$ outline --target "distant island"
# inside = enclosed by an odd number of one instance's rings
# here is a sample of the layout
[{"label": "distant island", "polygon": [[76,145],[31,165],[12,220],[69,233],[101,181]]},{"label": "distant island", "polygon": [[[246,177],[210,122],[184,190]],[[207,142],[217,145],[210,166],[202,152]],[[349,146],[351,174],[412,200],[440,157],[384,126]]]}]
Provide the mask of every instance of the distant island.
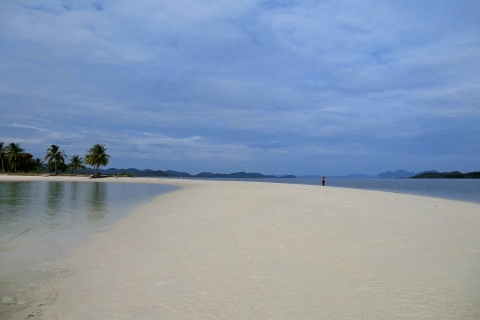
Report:
[{"label": "distant island", "polygon": [[[458,171],[448,172],[429,171],[425,171],[418,173],[411,172],[403,170],[397,170],[393,172],[391,171],[382,172],[377,175],[370,175],[362,173],[358,173],[349,175],[341,176],[328,176],[328,178],[339,179],[480,179],[480,171],[466,173],[462,173]],[[319,179],[322,177],[319,175],[307,175],[303,176],[299,176],[299,178]]]},{"label": "distant island", "polygon": [[[216,178],[227,179],[275,179],[279,178],[296,179],[296,175],[266,175],[259,173],[236,172],[227,174],[221,173],[203,172],[193,175],[187,172],[176,171],[172,170],[153,170],[147,169],[141,170],[134,168],[122,169],[110,168],[108,169],[100,169],[99,172],[104,175],[124,175],[144,177],[161,177],[184,178],[203,178],[212,179]],[[449,172],[425,171],[418,173],[401,170],[383,172],[376,175],[369,175],[360,173],[343,176],[329,176],[326,178],[341,179],[480,179],[480,171],[466,173],[462,173],[458,171]],[[322,175],[304,175],[297,178],[316,179],[320,179]],[[78,170],[81,173],[94,173],[91,169]]]},{"label": "distant island", "polygon": [[[393,172],[391,171],[382,172],[377,175],[370,175],[362,173],[358,173],[349,175],[341,176],[328,176],[328,178],[339,179],[404,179],[409,178],[415,175],[415,172],[410,172],[403,170],[397,170]],[[299,176],[299,178],[318,179],[322,177],[319,175],[307,175],[303,176]]]},{"label": "distant island", "polygon": [[293,175],[266,175],[259,173],[236,172],[227,174],[206,172],[202,172],[198,174],[194,175],[186,172],[182,172],[171,170],[161,171],[163,170],[151,170],[149,169],[141,170],[133,168],[123,169],[109,168],[111,169],[100,170],[100,174],[111,175],[120,175],[124,174],[131,175],[146,177],[164,177],[187,178],[216,178],[239,179],[259,179],[282,178],[297,178]]},{"label": "distant island", "polygon": [[443,172],[443,173],[435,171],[426,171],[428,172],[423,172],[415,175],[410,178],[415,179],[480,179],[480,171],[471,172],[467,173],[462,173],[458,171],[448,172]]},{"label": "distant island", "polygon": [[296,178],[296,176],[292,175],[277,176],[273,175],[265,175],[258,173],[253,173],[239,172],[227,174],[220,174],[218,173],[216,174],[208,172],[203,172],[194,176],[194,177],[205,178],[237,178],[244,179],[249,178],[247,179],[253,178],[257,179],[276,178]]}]

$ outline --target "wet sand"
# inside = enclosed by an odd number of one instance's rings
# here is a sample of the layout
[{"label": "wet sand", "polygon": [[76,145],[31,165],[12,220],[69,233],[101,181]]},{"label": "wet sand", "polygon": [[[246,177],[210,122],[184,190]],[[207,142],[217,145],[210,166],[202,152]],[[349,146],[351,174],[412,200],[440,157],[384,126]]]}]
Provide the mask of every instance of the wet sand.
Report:
[{"label": "wet sand", "polygon": [[[106,182],[162,183],[181,186],[181,190],[159,196],[149,203],[141,206],[106,232],[96,235],[87,245],[73,251],[68,258],[58,262],[57,269],[70,271],[36,292],[38,303],[16,314],[15,319],[83,319],[371,319],[476,319],[480,317],[480,204],[381,192],[316,186],[240,182],[127,178],[99,179]],[[73,178],[35,177],[27,179],[56,179],[69,181]],[[0,176],[0,180],[21,178]]]}]

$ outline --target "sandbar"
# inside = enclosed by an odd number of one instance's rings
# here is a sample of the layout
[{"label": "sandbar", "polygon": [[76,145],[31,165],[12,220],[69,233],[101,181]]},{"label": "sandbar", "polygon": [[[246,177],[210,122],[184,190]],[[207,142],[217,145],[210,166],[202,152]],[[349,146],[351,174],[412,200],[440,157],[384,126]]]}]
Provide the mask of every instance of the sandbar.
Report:
[{"label": "sandbar", "polygon": [[[480,204],[402,194],[320,186],[234,181],[206,181],[190,179],[106,178],[95,181],[133,183],[159,183],[180,186],[181,190],[161,195],[139,207],[105,233],[96,234],[86,245],[72,251],[68,257],[58,262],[58,267],[70,270],[69,275],[37,290],[38,302],[15,315],[16,319],[181,319],[480,319]],[[66,177],[20,177],[0,176],[0,181],[37,180],[83,181],[89,179]]]}]

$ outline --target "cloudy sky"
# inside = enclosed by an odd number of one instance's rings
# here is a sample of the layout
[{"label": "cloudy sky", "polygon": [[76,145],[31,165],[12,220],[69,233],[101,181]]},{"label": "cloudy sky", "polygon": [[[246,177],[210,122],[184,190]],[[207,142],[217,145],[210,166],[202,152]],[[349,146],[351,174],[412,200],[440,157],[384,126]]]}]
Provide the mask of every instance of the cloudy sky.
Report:
[{"label": "cloudy sky", "polygon": [[95,143],[105,144],[112,159],[107,167],[216,172],[248,171],[269,174],[313,174],[340,175],[361,172],[370,174],[399,169],[418,172],[425,170],[454,171],[480,171],[480,0],[395,1],[345,0],[334,1],[184,0],[107,0],[103,1],[51,0],[1,0],[0,5],[0,142],[17,142],[36,157],[43,157],[48,145],[57,144],[69,155],[83,155]]}]

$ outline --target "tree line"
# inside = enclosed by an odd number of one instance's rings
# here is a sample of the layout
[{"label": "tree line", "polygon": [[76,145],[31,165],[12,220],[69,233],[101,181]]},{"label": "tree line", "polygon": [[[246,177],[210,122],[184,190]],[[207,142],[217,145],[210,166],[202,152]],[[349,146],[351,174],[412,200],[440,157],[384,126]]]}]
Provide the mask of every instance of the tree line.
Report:
[{"label": "tree line", "polygon": [[0,140],[0,153],[1,173],[40,173],[45,171],[57,173],[69,170],[73,173],[77,173],[78,169],[86,169],[86,165],[93,166],[98,176],[100,166],[107,166],[110,156],[106,152],[106,147],[101,144],[96,144],[88,150],[85,156],[73,155],[68,163],[66,162],[68,158],[64,150],[61,150],[58,145],[53,144],[46,150],[44,159],[34,158],[32,154],[28,153],[21,147],[19,143],[11,143],[5,146]]}]

